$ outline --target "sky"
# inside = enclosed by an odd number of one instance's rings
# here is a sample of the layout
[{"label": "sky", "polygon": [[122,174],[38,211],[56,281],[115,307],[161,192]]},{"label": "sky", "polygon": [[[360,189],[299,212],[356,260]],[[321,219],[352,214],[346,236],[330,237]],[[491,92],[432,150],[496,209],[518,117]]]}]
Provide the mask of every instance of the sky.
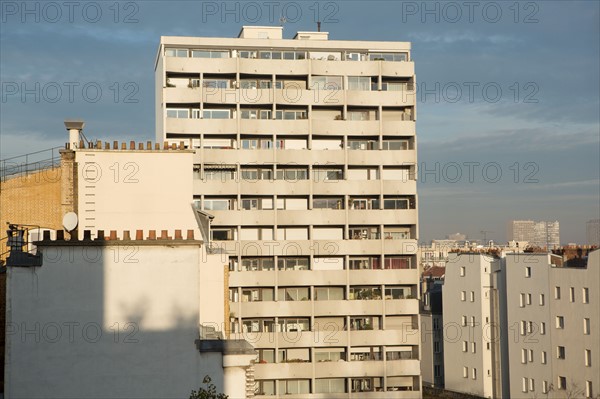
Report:
[{"label": "sky", "polygon": [[600,217],[600,1],[572,1],[320,1],[122,1],[26,2],[1,0],[0,5],[0,159],[64,145],[67,137],[63,119],[80,118],[86,122],[84,133],[88,139],[145,141],[154,139],[154,62],[160,36],[197,36],[236,37],[242,25],[280,26],[284,17],[284,38],[292,38],[297,31],[314,31],[319,19],[332,40],[411,41],[417,79],[417,125],[418,149],[419,241],[426,242],[460,231],[472,239],[488,238],[500,242],[507,240],[507,223],[512,219],[559,220],[562,243],[586,243],[585,222]]}]

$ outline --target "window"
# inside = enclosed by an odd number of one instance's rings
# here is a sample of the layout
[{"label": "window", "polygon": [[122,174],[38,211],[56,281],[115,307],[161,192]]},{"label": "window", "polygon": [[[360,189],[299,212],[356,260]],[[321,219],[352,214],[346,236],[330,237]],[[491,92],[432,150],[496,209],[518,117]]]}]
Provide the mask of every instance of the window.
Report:
[{"label": "window", "polygon": [[215,50],[192,50],[191,53],[192,53],[192,57],[197,58],[230,58],[230,55],[229,51]]},{"label": "window", "polygon": [[166,110],[167,114],[167,118],[189,118],[189,109],[181,109],[169,108]]},{"label": "window", "polygon": [[476,317],[472,316],[470,318],[470,324],[473,328],[475,325],[475,318]]},{"label": "window", "polygon": [[355,90],[370,91],[371,89],[371,77],[353,76],[348,76],[348,90]]},{"label": "window", "polygon": [[561,290],[559,286],[556,286],[555,289],[555,299],[560,300],[561,298]]},{"label": "window", "polygon": [[344,287],[315,287],[315,300],[319,301],[324,300],[344,300],[344,291],[345,291]]},{"label": "window", "polygon": [[251,181],[266,180],[272,180],[273,172],[271,168],[242,168],[241,172],[241,176],[243,180]]},{"label": "window", "polygon": [[571,302],[575,302],[575,291],[574,287],[570,287],[569,293],[570,301]]},{"label": "window", "polygon": [[470,294],[470,301],[473,302],[475,301],[475,295],[474,291],[471,291]]},{"label": "window", "polygon": [[251,288],[242,288],[242,302],[247,302],[268,301],[274,301],[274,292],[273,288],[257,288],[253,287]]},{"label": "window", "polygon": [[545,298],[544,294],[540,294],[539,297],[539,304],[540,306],[544,306],[545,304]]},{"label": "window", "polygon": [[566,355],[565,348],[564,346],[557,346],[557,359],[565,359]]},{"label": "window", "polygon": [[398,287],[390,286],[386,286],[385,291],[385,300],[402,299],[409,299],[413,297],[412,293],[412,289],[409,287],[404,287],[396,286]]},{"label": "window", "polygon": [[530,276],[531,278],[531,267],[525,267],[525,277],[529,278]]},{"label": "window", "polygon": [[345,348],[332,348],[326,347],[328,348],[315,348],[315,362],[330,362],[335,361],[346,360]]},{"label": "window", "polygon": [[384,202],[384,209],[409,209],[409,200],[405,198],[401,198],[403,199],[384,199],[383,204]]},{"label": "window", "polygon": [[209,165],[205,165],[204,174],[204,179],[208,181],[208,180],[213,181],[220,181],[224,182],[225,181],[234,180],[236,175],[236,170],[233,168],[219,168],[215,167],[214,169]]},{"label": "window", "polygon": [[379,257],[349,257],[349,270],[360,270],[381,269],[381,263]]},{"label": "window", "polygon": [[310,323],[309,318],[278,318],[278,332],[293,332],[310,331]]},{"label": "window", "polygon": [[381,347],[374,346],[372,347],[355,347],[351,348],[351,361],[378,361],[382,360]]},{"label": "window", "polygon": [[350,287],[349,296],[349,300],[382,300],[381,291],[381,287],[370,287]]},{"label": "window", "polygon": [[584,318],[583,321],[583,331],[584,335],[590,335],[590,319],[588,318]]},{"label": "window", "polygon": [[273,198],[241,198],[241,209],[246,210],[273,210]]},{"label": "window", "polygon": [[472,353],[476,353],[476,342],[472,342],[471,345],[471,351]]},{"label": "window", "polygon": [[584,304],[588,304],[589,302],[589,290],[587,287],[583,287],[585,288],[582,288],[582,300]]},{"label": "window", "polygon": [[274,332],[274,319],[270,318],[265,319],[242,319],[242,332]]},{"label": "window", "polygon": [[209,199],[205,198],[203,202],[203,210],[234,210],[234,200],[230,199]]},{"label": "window", "polygon": [[463,378],[468,378],[468,367],[463,367]]},{"label": "window", "polygon": [[467,326],[467,316],[463,315],[461,321],[462,319],[461,325],[463,326]]},{"label": "window", "polygon": [[528,362],[533,362],[534,360],[533,361],[534,355],[534,353],[532,349],[529,349],[528,352]]},{"label": "window", "polygon": [[472,379],[475,380],[477,379],[477,372],[476,368],[473,368],[472,371]]},{"label": "window", "polygon": [[520,307],[524,307],[525,305],[525,295],[524,293],[520,293]]},{"label": "window", "polygon": [[230,80],[224,79],[204,79],[202,85],[205,88],[226,89],[232,87],[232,83]]},{"label": "window", "polygon": [[315,393],[342,393],[346,392],[345,383],[345,378],[317,378],[315,381]]},{"label": "window", "polygon": [[461,266],[460,269],[460,276],[463,277],[466,275],[466,268],[463,266]]},{"label": "window", "polygon": [[587,349],[586,348],[584,354],[585,366],[587,367],[591,367],[592,365],[592,359],[591,350]]},{"label": "window", "polygon": [[280,120],[300,120],[307,119],[307,111],[305,110],[276,110],[275,113],[275,119]]},{"label": "window", "polygon": [[256,380],[255,383],[255,387],[254,391],[256,395],[260,395],[269,396],[275,395],[275,381],[273,380]]},{"label": "window", "polygon": [[540,333],[541,335],[545,335],[546,333],[546,327],[545,322],[541,322],[540,325]]},{"label": "window", "polygon": [[407,140],[383,140],[382,143],[382,150],[408,150],[409,148],[409,141]]},{"label": "window", "polygon": [[533,332],[533,323],[534,322],[530,321],[527,324],[527,333],[530,334]]},{"label": "window", "polygon": [[527,362],[527,351],[526,349],[522,349],[521,354],[521,362],[522,364],[526,364]]},{"label": "window", "polygon": [[384,269],[411,269],[411,259],[408,257],[385,256],[384,261]]},{"label": "window", "polygon": [[278,363],[297,362],[310,362],[310,348],[287,348],[285,349],[278,349]]},{"label": "window", "polygon": [[257,349],[259,363],[275,363],[275,353],[274,349]]},{"label": "window", "polygon": [[378,199],[374,198],[349,198],[349,208],[355,210],[359,210],[380,209],[380,203]]},{"label": "window", "polygon": [[466,299],[466,293],[465,291],[461,291],[461,301],[465,301]]},{"label": "window", "polygon": [[215,241],[235,240],[236,238],[236,228],[212,228],[211,233],[211,239]]},{"label": "window", "polygon": [[278,257],[278,270],[309,270],[309,258],[284,257]]},{"label": "window", "polygon": [[277,380],[277,391],[278,395],[287,395],[302,394],[306,394],[310,393],[310,379],[298,379],[296,380]]},{"label": "window", "polygon": [[313,178],[315,182],[326,181],[335,181],[343,179],[343,170],[340,168],[314,168],[313,171]]},{"label": "window", "polygon": [[547,355],[546,351],[542,351],[541,354],[541,363],[543,364],[547,364]]},{"label": "window", "polygon": [[566,377],[562,376],[558,376],[557,381],[557,388],[561,390],[566,390],[567,382]]},{"label": "window", "polygon": [[527,305],[531,305],[532,301],[532,296],[529,292],[526,296],[526,301]]},{"label": "window", "polygon": [[520,334],[522,335],[526,335],[527,331],[527,322],[525,321],[521,321],[520,324]]},{"label": "window", "polygon": [[535,382],[533,378],[529,378],[529,391],[535,391]]},{"label": "window", "polygon": [[186,49],[166,48],[165,51],[165,56],[170,57],[188,57],[188,50]]},{"label": "window", "polygon": [[586,392],[585,391],[586,398],[591,398],[593,397],[592,382],[593,381],[586,381],[585,385],[587,386],[585,388]]},{"label": "window", "polygon": [[274,270],[274,262],[273,258],[243,258],[241,264],[241,271],[270,271]]},{"label": "window", "polygon": [[344,198],[313,198],[313,209],[330,209],[339,210],[344,209]]},{"label": "window", "polygon": [[204,109],[202,115],[204,119],[231,119],[232,114],[231,110],[225,109]]},{"label": "window", "polygon": [[407,61],[407,53],[384,53],[379,52],[375,53],[370,53],[368,54],[370,62],[371,61],[395,61],[393,62]]},{"label": "window", "polygon": [[278,295],[277,297],[278,301],[305,301],[310,299],[309,291],[309,287],[279,287],[278,290]]},{"label": "window", "polygon": [[528,383],[527,378],[523,377],[522,380],[522,392],[526,393],[527,391],[528,393]]},{"label": "window", "polygon": [[276,180],[285,180],[291,182],[302,180],[308,180],[308,170],[304,168],[286,168],[282,169],[278,168],[276,172]]},{"label": "window", "polygon": [[545,380],[543,380],[542,383],[542,393],[547,394],[549,391],[548,382]]},{"label": "window", "polygon": [[342,76],[312,76],[312,88],[315,90],[341,90],[343,86],[342,85]]},{"label": "window", "polygon": [[356,239],[360,240],[369,239],[379,239],[379,227],[349,227],[349,239]]},{"label": "window", "polygon": [[467,352],[468,350],[468,343],[467,341],[463,341],[462,346],[462,350],[463,352]]},{"label": "window", "polygon": [[564,317],[562,316],[556,316],[556,328],[559,329],[563,329],[564,327]]}]

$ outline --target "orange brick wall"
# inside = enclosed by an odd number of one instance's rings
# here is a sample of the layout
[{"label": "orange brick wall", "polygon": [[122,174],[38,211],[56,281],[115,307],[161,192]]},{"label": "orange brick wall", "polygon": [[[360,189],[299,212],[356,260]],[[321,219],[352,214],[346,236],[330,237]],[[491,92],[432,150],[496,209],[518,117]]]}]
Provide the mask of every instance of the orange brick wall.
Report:
[{"label": "orange brick wall", "polygon": [[7,222],[18,224],[30,224],[53,229],[62,229],[61,190],[61,167],[56,168],[44,170],[24,176],[19,176],[0,183],[0,235],[2,239],[0,246],[0,255],[6,251],[6,238]]}]

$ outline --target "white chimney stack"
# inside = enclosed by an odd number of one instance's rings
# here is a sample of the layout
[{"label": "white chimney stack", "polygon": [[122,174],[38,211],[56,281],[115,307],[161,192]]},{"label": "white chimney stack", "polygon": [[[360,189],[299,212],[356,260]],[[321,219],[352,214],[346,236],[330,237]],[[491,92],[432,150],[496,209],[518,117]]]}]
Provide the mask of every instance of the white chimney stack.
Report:
[{"label": "white chimney stack", "polygon": [[64,120],[64,124],[66,128],[69,133],[69,148],[74,149],[78,148],[80,140],[80,134],[85,124],[82,120]]}]

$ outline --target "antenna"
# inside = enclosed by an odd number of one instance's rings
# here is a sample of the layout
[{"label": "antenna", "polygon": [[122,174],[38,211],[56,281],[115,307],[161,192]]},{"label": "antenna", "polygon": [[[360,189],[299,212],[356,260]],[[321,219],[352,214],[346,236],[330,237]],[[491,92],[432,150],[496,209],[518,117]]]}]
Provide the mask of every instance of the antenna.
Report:
[{"label": "antenna", "polygon": [[493,231],[483,230],[480,231],[480,232],[483,236],[483,240],[484,244],[487,243],[487,233],[493,233]]},{"label": "antenna", "polygon": [[320,32],[321,32],[321,21],[317,21],[317,31]]},{"label": "antenna", "polygon": [[282,14],[279,19],[280,25],[283,27],[286,22],[287,22],[287,18],[282,15],[284,14]]}]

